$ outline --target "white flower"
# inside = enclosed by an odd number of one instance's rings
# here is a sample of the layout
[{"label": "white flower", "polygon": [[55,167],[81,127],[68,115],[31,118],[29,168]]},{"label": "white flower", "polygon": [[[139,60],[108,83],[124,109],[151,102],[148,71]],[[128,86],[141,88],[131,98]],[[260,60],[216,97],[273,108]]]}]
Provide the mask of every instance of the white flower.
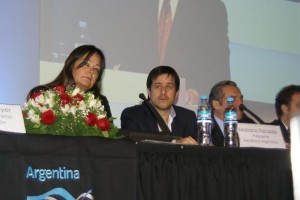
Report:
[{"label": "white flower", "polygon": [[[45,100],[44,95],[38,95],[40,96],[36,97],[34,101],[37,103],[44,104],[45,102]],[[33,99],[32,98],[32,100],[33,100]]]},{"label": "white flower", "polygon": [[53,100],[48,98],[46,98],[45,101],[45,105],[49,108],[53,108],[54,104]]},{"label": "white flower", "polygon": [[96,118],[101,119],[106,117],[106,115],[105,114],[101,114]]},{"label": "white flower", "polygon": [[25,102],[22,108],[22,111],[26,111],[28,109],[29,103],[27,102]]},{"label": "white flower", "polygon": [[94,95],[90,93],[89,93],[88,97],[87,102],[88,103],[91,101],[95,100],[95,95]]},{"label": "white flower", "polygon": [[71,95],[74,96],[75,96],[82,91],[77,87],[73,90],[73,91]]},{"label": "white flower", "polygon": [[95,108],[99,110],[104,111],[104,104],[103,106],[99,100],[95,106]]},{"label": "white flower", "polygon": [[61,111],[65,114],[69,112],[70,106],[68,104],[63,107],[62,106],[60,107]]},{"label": "white flower", "polygon": [[33,99],[29,99],[27,104],[28,106],[31,105],[36,105],[38,103]]},{"label": "white flower", "polygon": [[30,104],[31,107],[35,107],[39,109],[40,111],[42,108],[41,104],[32,99],[31,98],[28,102],[28,107]]},{"label": "white flower", "polygon": [[27,118],[29,119],[34,123],[38,123],[39,124],[40,123],[40,119],[39,115],[35,114],[34,110],[32,109],[31,108],[28,112],[28,114]]},{"label": "white flower", "polygon": [[78,105],[78,110],[79,110],[83,111],[87,109],[87,107],[84,101],[80,101]]},{"label": "white flower", "polygon": [[45,96],[46,96],[45,99],[44,103],[46,104],[48,108],[53,108],[54,104],[54,98],[56,94],[54,92],[50,91],[46,91]]},{"label": "white flower", "polygon": [[74,106],[72,106],[70,110],[71,114],[72,113],[75,117],[76,115],[77,108]]},{"label": "white flower", "polygon": [[47,90],[46,92],[45,90],[46,97],[47,95],[49,99],[53,100],[56,95],[56,93],[51,90]]},{"label": "white flower", "polygon": [[89,102],[89,106],[92,107],[94,107],[96,105],[97,101],[95,99],[91,99]]}]

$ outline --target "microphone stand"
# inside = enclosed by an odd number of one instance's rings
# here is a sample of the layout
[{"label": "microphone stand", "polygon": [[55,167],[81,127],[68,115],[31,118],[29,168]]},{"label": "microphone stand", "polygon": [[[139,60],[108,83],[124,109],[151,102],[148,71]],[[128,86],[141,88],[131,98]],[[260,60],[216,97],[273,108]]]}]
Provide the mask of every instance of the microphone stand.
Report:
[{"label": "microphone stand", "polygon": [[241,111],[245,110],[246,111],[252,116],[261,124],[265,124],[265,122],[259,117],[245,106],[244,104],[240,104],[239,106],[240,110],[243,110]]},{"label": "microphone stand", "polygon": [[163,119],[157,111],[149,101],[148,101],[143,93],[141,93],[139,94],[139,98],[141,98],[145,103],[151,112],[154,116],[157,122],[162,130],[163,131],[158,133],[165,135],[169,135],[171,132],[170,130]]}]

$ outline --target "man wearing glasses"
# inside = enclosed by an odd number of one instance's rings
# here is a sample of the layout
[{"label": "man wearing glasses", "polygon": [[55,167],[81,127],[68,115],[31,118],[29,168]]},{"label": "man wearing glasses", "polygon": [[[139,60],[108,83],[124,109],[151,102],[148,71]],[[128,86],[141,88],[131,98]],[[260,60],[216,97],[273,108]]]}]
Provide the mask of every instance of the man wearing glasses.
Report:
[{"label": "man wearing glasses", "polygon": [[240,104],[243,104],[243,96],[239,88],[235,82],[229,80],[225,80],[219,82],[214,85],[210,91],[209,98],[209,103],[212,109],[212,120],[213,124],[212,135],[212,141],[215,146],[224,146],[224,126],[223,122],[224,118],[224,112],[227,105],[227,98],[229,97],[233,97],[234,101],[233,105],[236,109],[237,111],[238,123],[256,123],[252,119],[247,116],[239,107]]}]

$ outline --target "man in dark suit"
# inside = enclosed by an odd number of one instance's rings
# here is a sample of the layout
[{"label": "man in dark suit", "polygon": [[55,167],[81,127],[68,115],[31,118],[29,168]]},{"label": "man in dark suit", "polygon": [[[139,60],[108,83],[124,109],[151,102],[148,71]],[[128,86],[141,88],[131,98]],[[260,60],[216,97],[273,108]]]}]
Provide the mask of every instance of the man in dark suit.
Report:
[{"label": "man in dark suit", "polygon": [[277,118],[270,124],[280,126],[281,131],[287,148],[291,147],[290,146],[290,133],[289,129],[290,125],[290,121],[291,117],[295,115],[300,113],[300,85],[288,85],[290,86],[283,87],[278,93],[275,100],[275,107]]},{"label": "man in dark suit", "polygon": [[[153,69],[149,74],[147,80],[148,98],[150,103],[159,114],[171,132],[171,136],[178,136],[182,138],[176,140],[177,143],[184,143],[197,144],[196,140],[197,138],[197,126],[196,115],[193,111],[174,105],[174,103],[178,97],[180,81],[177,72],[172,68],[168,66],[160,66]],[[152,112],[144,101],[142,104],[130,107],[124,109],[121,115],[121,129],[136,131],[153,132],[153,133],[162,131],[163,127],[159,124]]]},{"label": "man in dark suit", "polygon": [[243,97],[240,90],[235,82],[229,80],[225,80],[217,83],[213,86],[210,92],[209,98],[209,102],[211,106],[212,110],[212,121],[213,125],[212,132],[212,141],[215,146],[224,146],[224,126],[223,122],[224,118],[224,112],[227,105],[226,99],[229,97],[234,97],[234,101],[233,106],[237,109],[237,113],[238,123],[256,123],[252,119],[247,116],[239,107],[240,104],[243,104]]}]

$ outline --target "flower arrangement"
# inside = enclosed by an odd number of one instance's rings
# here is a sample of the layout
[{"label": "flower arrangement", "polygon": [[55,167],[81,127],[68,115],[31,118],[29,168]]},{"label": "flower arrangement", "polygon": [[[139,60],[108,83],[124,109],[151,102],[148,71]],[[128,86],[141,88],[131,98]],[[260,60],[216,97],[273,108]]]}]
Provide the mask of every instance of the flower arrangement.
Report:
[{"label": "flower arrangement", "polygon": [[32,94],[27,102],[25,102],[22,108],[26,131],[29,134],[47,134],[71,136],[97,136],[116,139],[122,137],[118,135],[118,128],[113,125],[113,118],[108,119],[105,112],[104,107],[101,103],[100,99],[95,97],[93,93],[80,91],[80,89],[74,86],[65,87],[61,85],[59,85],[54,88],[43,91],[38,91]]}]

